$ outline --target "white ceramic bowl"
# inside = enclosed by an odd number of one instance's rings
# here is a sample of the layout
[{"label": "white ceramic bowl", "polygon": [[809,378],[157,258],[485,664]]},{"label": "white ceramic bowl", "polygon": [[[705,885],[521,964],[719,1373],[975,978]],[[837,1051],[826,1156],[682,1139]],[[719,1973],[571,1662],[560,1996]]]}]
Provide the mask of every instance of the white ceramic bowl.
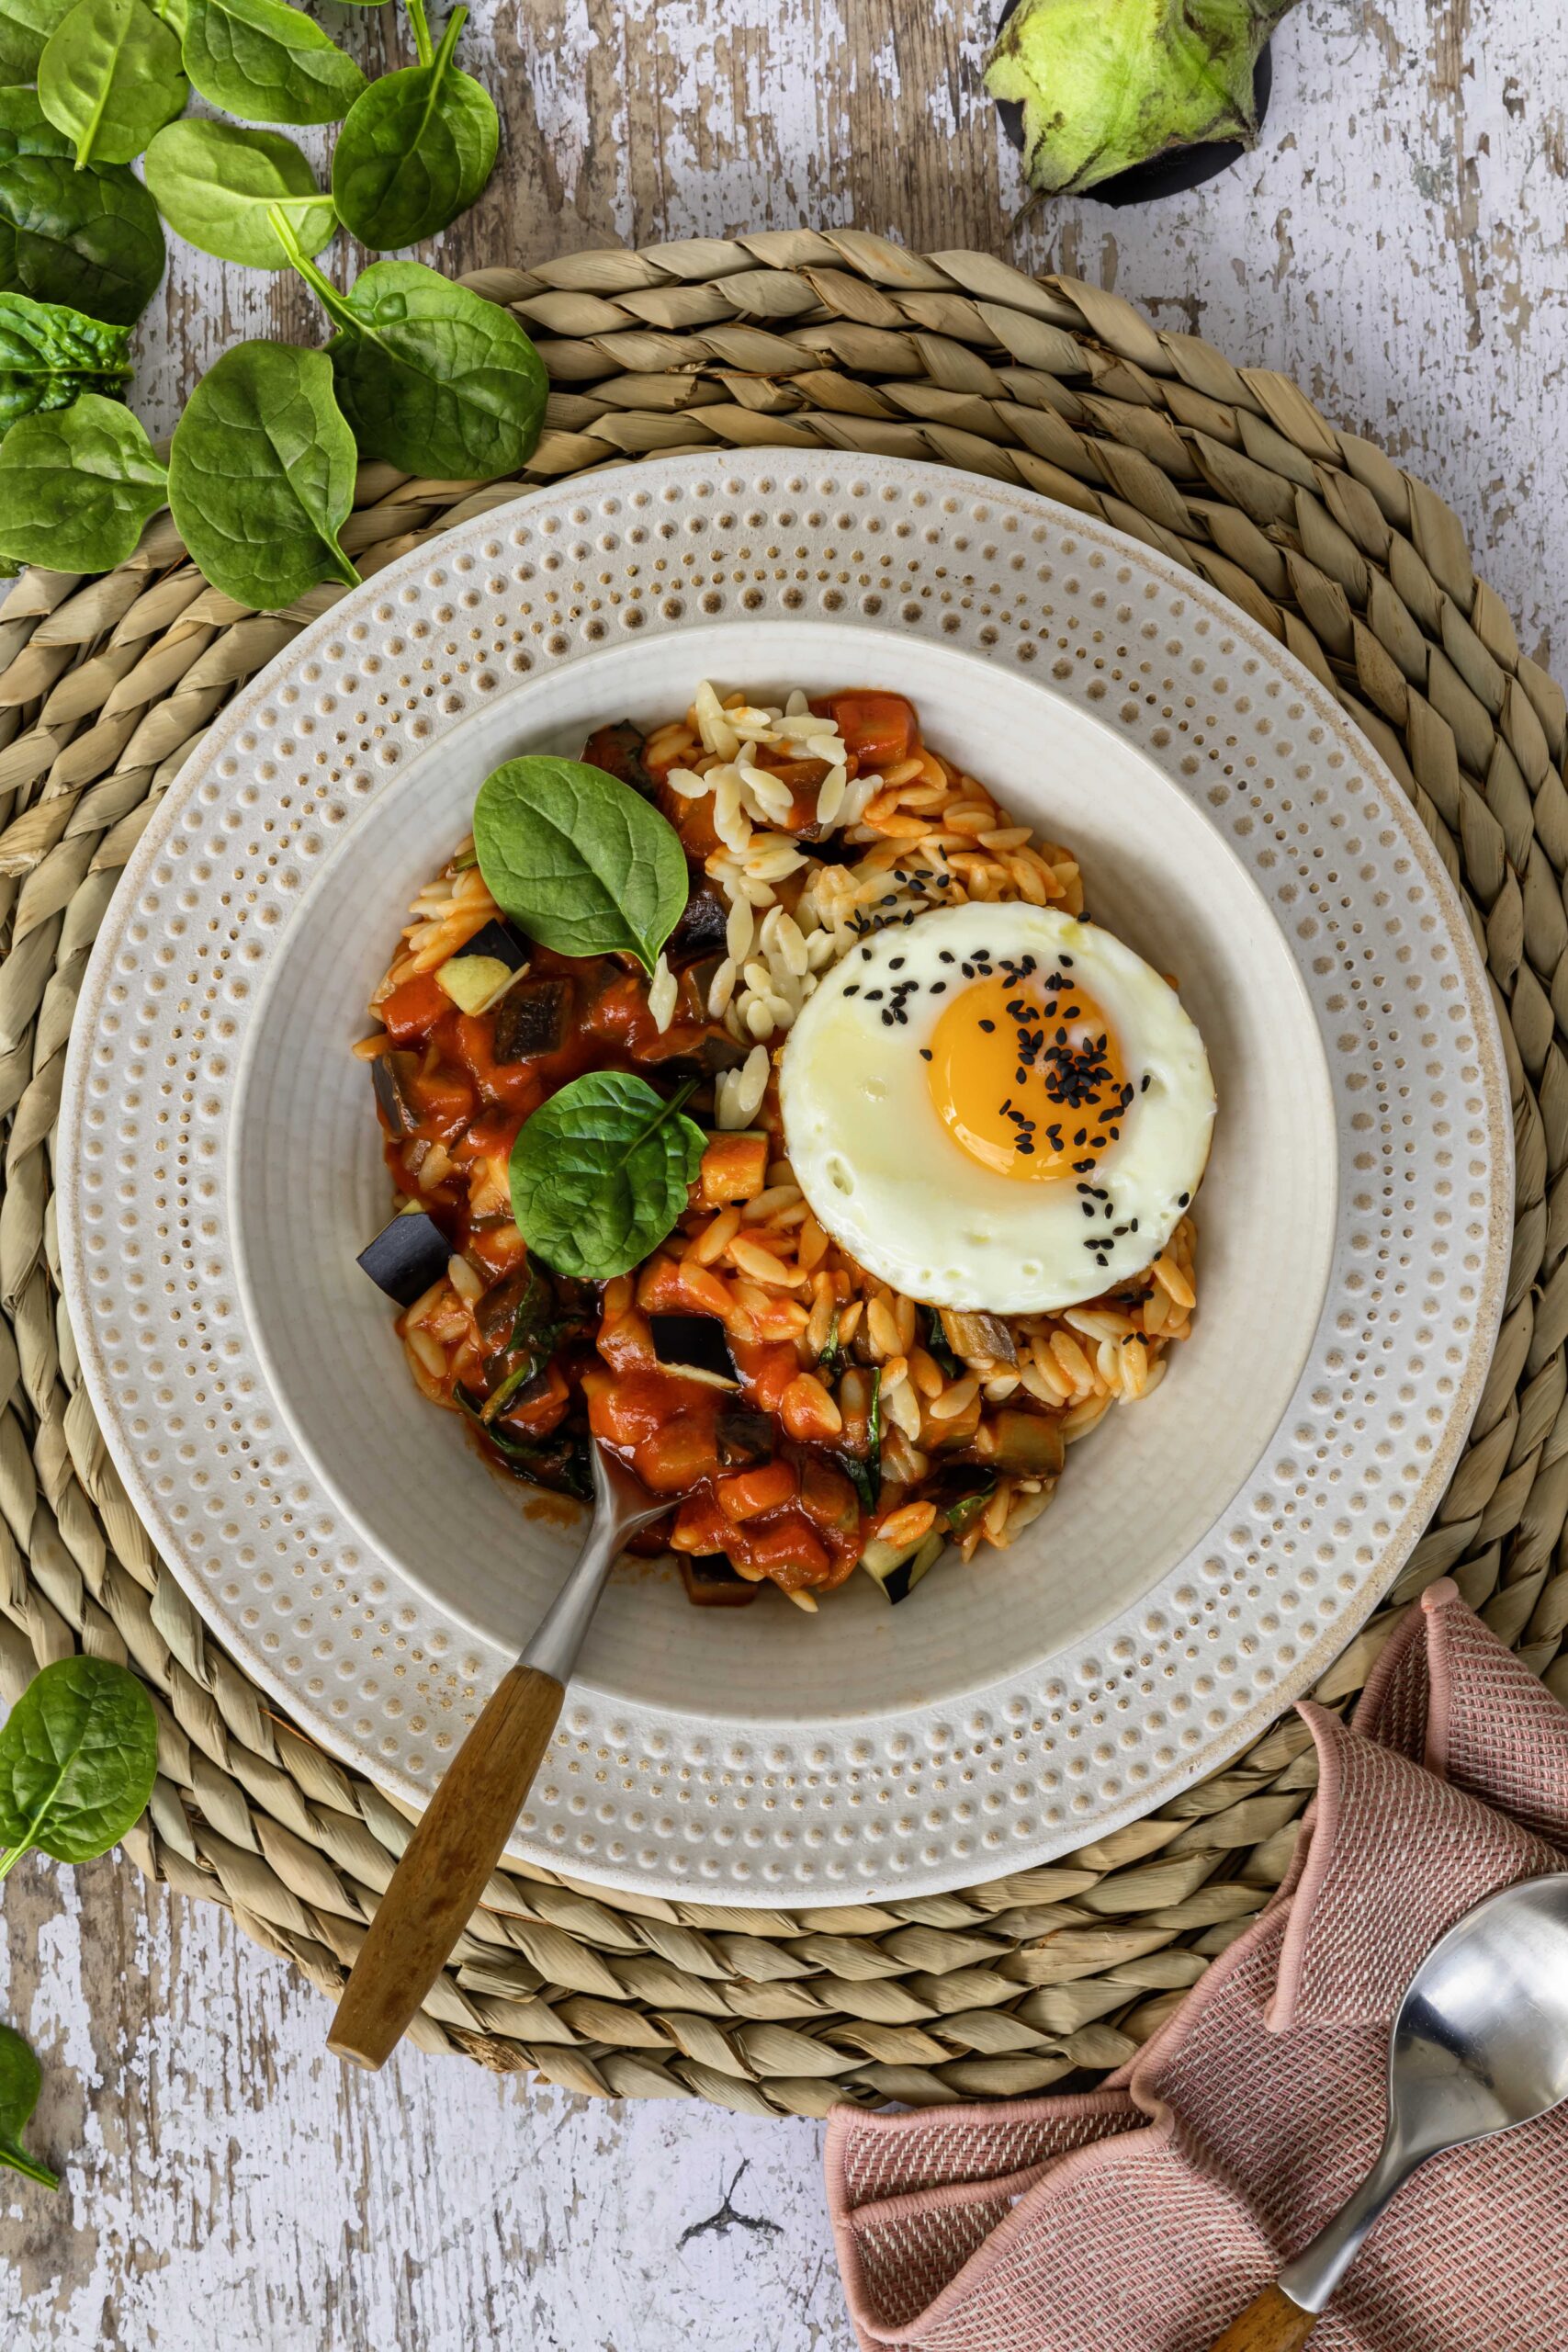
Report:
[{"label": "white ceramic bowl", "polygon": [[1221,1104],[1199,1216],[1200,1312],[1160,1390],[1073,1449],[1054,1506],[1009,1554],[943,1563],[896,1610],[858,1576],[811,1620],[767,1591],[746,1611],[693,1611],[672,1572],[623,1571],[606,1596],[515,1847],[571,1874],[728,1902],[840,1901],[994,1876],[1100,1835],[1216,1765],[1318,1673],[1387,1585],[1436,1500],[1475,1405],[1500,1303],[1509,1217],[1509,1135],[1499,1046],[1479,961],[1437,859],[1405,801],[1329,695],[1233,606],[1159,557],[1032,495],[928,467],[760,453],[651,462],[478,515],[342,599],[220,717],[151,824],[95,951],[67,1074],[61,1132],[62,1255],[87,1384],[132,1498],[204,1614],[311,1735],[417,1802],[550,1595],[572,1545],[558,1511],[493,1475],[409,1380],[388,1305],[354,1263],[389,1205],[367,1071],[348,1053],[412,893],[446,857],[491,768],[523,750],[577,752],[593,722],[679,712],[702,677],[766,692],[868,683],[910,693],[928,737],[1082,860],[1094,916],[1179,980],[1210,1051]]},{"label": "white ceramic bowl", "polygon": [[647,725],[682,712],[705,677],[769,697],[871,683],[912,696],[927,740],[991,786],[1006,808],[1080,854],[1090,911],[1179,985],[1209,1047],[1221,1108],[1199,1208],[1201,1306],[1195,1331],[1148,1402],[1113,1412],[1076,1448],[1049,1512],[1010,1553],[944,1564],[906,1604],[891,1609],[869,1577],[855,1576],[814,1621],[767,1592],[745,1613],[693,1610],[674,1572],[627,1571],[601,1604],[581,1678],[609,1698],[647,1701],[691,1719],[723,1705],[755,1723],[795,1721],[824,1710],[842,1718],[946,1701],[1063,1649],[1140,1599],[1223,1512],[1266,1446],[1306,1361],[1325,1293],[1335,1230],[1338,1153],[1325,1060],[1310,1003],[1281,936],[1244,868],[1201,812],[1129,741],[1021,675],[977,671],[972,657],[880,630],[852,646],[829,624],[789,620],[687,629],[674,646],[640,640],[558,672],[471,717],[384,790],[299,908],[258,1008],[238,1087],[234,1219],[248,1326],[316,1472],[371,1544],[489,1641],[515,1647],[540,1613],[573,1550],[573,1531],[479,1461],[457,1418],[432,1408],[409,1378],[389,1305],[354,1261],[390,1210],[368,1070],[345,1057],[412,896],[469,828],[475,794],[495,765],[527,751],[578,754],[594,725],[627,717]]}]

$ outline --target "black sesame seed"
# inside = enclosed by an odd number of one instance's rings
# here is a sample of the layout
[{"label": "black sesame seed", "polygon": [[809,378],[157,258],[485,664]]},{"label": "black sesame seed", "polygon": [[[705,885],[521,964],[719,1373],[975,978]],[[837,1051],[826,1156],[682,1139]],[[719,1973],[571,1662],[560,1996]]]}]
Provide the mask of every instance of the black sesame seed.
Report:
[{"label": "black sesame seed", "polygon": [[846,997],[857,995],[860,991],[859,984],[855,983],[846,984],[843,993]]},{"label": "black sesame seed", "polygon": [[897,969],[901,968],[905,961],[904,956],[900,956],[890,958],[890,968]]},{"label": "black sesame seed", "polygon": [[942,950],[939,952],[939,960],[947,964],[953,964],[955,959],[951,951]]},{"label": "black sesame seed", "polygon": [[929,1063],[933,1059],[931,1050],[927,1048],[920,1048],[920,1057]]},{"label": "black sesame seed", "polygon": [[1190,1193],[1184,1192],[1179,1197],[1179,1206],[1185,1208],[1190,1203],[1191,1197]]},{"label": "black sesame seed", "polygon": [[978,1025],[982,1032],[988,1034],[994,1033],[996,1026],[995,1023],[989,1020],[982,1020]]},{"label": "black sesame seed", "polygon": [[930,984],[930,992],[934,994],[945,992],[947,982],[941,980]]}]

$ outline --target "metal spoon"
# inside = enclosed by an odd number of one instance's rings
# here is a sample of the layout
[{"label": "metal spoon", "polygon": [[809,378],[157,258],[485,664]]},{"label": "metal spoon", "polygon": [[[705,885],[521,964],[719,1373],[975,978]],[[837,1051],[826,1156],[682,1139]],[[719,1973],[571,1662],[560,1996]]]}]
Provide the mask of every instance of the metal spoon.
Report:
[{"label": "metal spoon", "polygon": [[667,1500],[653,1500],[615,1458],[592,1446],[595,1511],[581,1555],[533,1637],[496,1689],[445,1772],[382,1896],[335,2013],[327,2045],[337,2054],[369,2070],[383,2065],[448,1958],[498,1861],[553,1735],[570,1678],[613,1562],[629,1537],[670,1508]]},{"label": "metal spoon", "polygon": [[1395,2017],[1390,2051],[1388,2122],[1383,2146],[1369,2174],[1343,2208],[1219,2338],[1212,2352],[1292,2352],[1308,2335],[1387,2205],[1416,2167],[1437,2154],[1535,2120],[1568,2098],[1568,1872],[1523,1882],[1482,1901],[1448,1931],[1421,1962]]}]

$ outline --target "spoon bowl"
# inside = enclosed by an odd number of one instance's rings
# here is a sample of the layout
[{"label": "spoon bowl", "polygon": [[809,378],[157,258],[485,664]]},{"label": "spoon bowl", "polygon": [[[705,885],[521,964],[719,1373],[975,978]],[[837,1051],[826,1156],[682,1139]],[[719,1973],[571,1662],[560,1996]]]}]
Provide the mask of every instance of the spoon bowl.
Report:
[{"label": "spoon bowl", "polygon": [[1443,1937],[1423,1962],[1396,2016],[1390,2058],[1390,2111],[1404,2145],[1424,2155],[1529,2121],[1568,2098],[1568,1873],[1521,1883],[1481,1903]]},{"label": "spoon bowl", "polygon": [[1343,2208],[1216,2342],[1212,2352],[1293,2352],[1306,2338],[1387,2205],[1417,2166],[1438,2153],[1528,2123],[1568,2098],[1568,1872],[1519,1882],[1475,1905],[1431,1948],[1418,1967],[1394,2018],[1389,2054],[1388,2122],[1382,2147],[1369,2174]]}]

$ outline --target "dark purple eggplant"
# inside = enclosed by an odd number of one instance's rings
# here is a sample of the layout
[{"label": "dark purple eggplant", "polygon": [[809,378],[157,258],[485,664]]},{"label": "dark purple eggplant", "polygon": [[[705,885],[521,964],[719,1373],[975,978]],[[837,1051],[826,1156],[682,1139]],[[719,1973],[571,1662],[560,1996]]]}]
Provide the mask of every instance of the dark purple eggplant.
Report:
[{"label": "dark purple eggplant", "polygon": [[564,1043],[570,1012],[571,992],[570,982],[561,978],[525,979],[509,989],[494,1013],[493,1049],[497,1062],[514,1062],[558,1051]]},{"label": "dark purple eggplant", "polygon": [[400,1141],[415,1132],[419,1124],[419,1113],[408,1091],[409,1085],[420,1068],[420,1056],[410,1051],[390,1051],[378,1056],[372,1064],[373,1091],[390,1136]]},{"label": "dark purple eggplant", "polygon": [[688,1599],[694,1605],[714,1607],[739,1607],[748,1605],[756,1598],[758,1586],[739,1576],[726,1555],[678,1555],[682,1580]]},{"label": "dark purple eggplant", "polygon": [[776,1430],[772,1416],[736,1402],[719,1410],[716,1425],[716,1443],[719,1465],[729,1469],[753,1466],[771,1459],[775,1449]]},{"label": "dark purple eggplant", "polygon": [[358,1256],[356,1262],[389,1297],[404,1308],[411,1306],[446,1271],[451,1253],[451,1243],[424,1210],[410,1210],[396,1216]]},{"label": "dark purple eggplant", "polygon": [[582,752],[582,760],[627,785],[644,797],[654,798],[658,789],[644,763],[645,735],[627,719],[600,728],[590,736]]},{"label": "dark purple eggplant", "polygon": [[694,880],[683,911],[663,950],[671,968],[680,968],[708,956],[724,956],[728,942],[728,908],[721,895],[704,881]]},{"label": "dark purple eggplant", "polygon": [[716,1317],[687,1313],[651,1314],[649,1323],[656,1359],[672,1370],[690,1371],[708,1380],[719,1380],[728,1385],[739,1385],[739,1374],[723,1324]]},{"label": "dark purple eggplant", "polygon": [[490,921],[447,960],[450,964],[471,957],[501,962],[511,971],[519,971],[528,963],[532,950],[528,940],[504,918],[496,918]]}]

